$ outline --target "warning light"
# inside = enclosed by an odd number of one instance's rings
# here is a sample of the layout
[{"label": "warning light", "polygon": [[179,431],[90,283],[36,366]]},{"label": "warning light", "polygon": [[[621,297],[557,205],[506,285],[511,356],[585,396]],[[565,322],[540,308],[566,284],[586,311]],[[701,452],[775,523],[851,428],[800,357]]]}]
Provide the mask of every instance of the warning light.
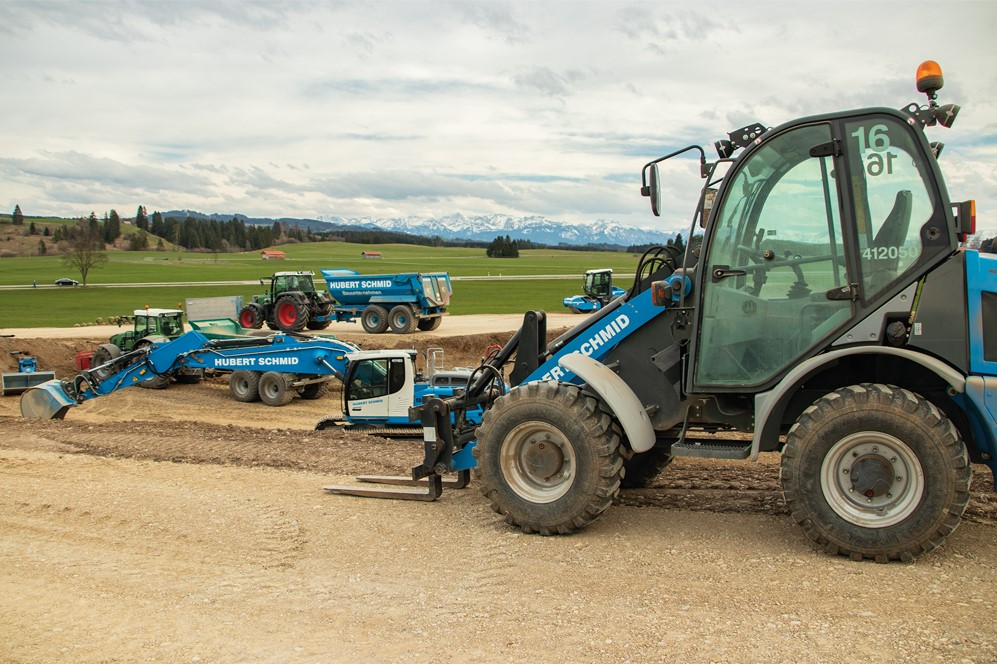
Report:
[{"label": "warning light", "polygon": [[916,76],[916,86],[918,91],[926,94],[929,98],[934,99],[937,91],[943,87],[944,83],[943,74],[940,66],[936,61],[928,60],[920,64],[917,69]]}]

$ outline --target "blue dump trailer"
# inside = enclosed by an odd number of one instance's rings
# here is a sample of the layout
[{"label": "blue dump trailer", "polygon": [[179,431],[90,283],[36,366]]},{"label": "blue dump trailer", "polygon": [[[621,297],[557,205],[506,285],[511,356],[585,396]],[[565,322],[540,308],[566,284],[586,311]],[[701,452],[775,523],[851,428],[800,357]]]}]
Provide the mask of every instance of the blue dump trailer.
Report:
[{"label": "blue dump trailer", "polygon": [[343,269],[322,269],[322,273],[327,285],[328,293],[335,302],[328,314],[329,319],[339,321],[352,321],[359,317],[364,330],[369,333],[380,334],[389,329],[394,333],[407,334],[415,330],[430,331],[438,328],[449,305],[452,289],[449,275],[445,272],[431,273],[411,273],[376,275],[362,275],[355,271]]}]

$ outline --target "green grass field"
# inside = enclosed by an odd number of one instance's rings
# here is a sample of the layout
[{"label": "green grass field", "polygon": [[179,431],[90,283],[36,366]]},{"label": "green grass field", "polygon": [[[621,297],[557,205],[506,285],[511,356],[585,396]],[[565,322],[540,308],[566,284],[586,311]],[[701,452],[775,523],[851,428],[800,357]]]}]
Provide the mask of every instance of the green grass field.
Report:
[{"label": "green grass field", "polygon": [[[179,282],[210,282],[256,280],[275,271],[303,270],[316,272],[316,285],[325,286],[319,271],[324,268],[347,268],[365,274],[446,271],[453,277],[482,276],[577,275],[566,279],[485,280],[455,281],[450,314],[519,313],[532,309],[563,311],[562,298],[580,293],[583,272],[593,268],[613,268],[616,273],[633,274],[639,256],[624,253],[551,250],[523,250],[519,259],[488,259],[482,249],[420,247],[411,245],[365,245],[327,242],[280,245],[288,260],[267,262],[261,260],[258,252],[218,255],[182,252],[108,252],[109,262],[89,274],[88,287],[50,287],[58,277],[80,278],[79,274],[66,267],[58,256],[7,258],[0,260],[0,285],[30,286],[33,281],[44,287],[0,291],[4,305],[0,317],[0,328],[52,326],[62,327],[125,314],[147,305],[151,307],[175,307],[187,298],[238,295],[247,299],[263,290],[261,286],[225,285],[188,286],[170,285]],[[363,251],[381,251],[384,258],[376,260],[360,258]],[[152,287],[124,287],[133,283],[164,284]],[[619,285],[626,287],[630,278],[624,278]]]}]

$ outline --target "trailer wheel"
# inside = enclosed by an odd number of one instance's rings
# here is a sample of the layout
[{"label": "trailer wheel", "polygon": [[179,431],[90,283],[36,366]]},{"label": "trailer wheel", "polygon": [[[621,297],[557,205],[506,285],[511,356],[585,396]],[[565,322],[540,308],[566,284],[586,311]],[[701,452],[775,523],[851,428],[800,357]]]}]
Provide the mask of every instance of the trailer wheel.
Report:
[{"label": "trailer wheel", "polygon": [[392,308],[389,314],[389,324],[393,332],[397,334],[410,334],[415,328],[417,320],[411,307],[405,303]]},{"label": "trailer wheel", "polygon": [[808,536],[830,553],[885,562],[896,559],[909,561],[939,545],[957,526],[968,503],[971,471],[965,446],[952,422],[933,404],[906,389],[879,384],[864,384],[845,387],[823,397],[810,406],[790,429],[781,462],[782,492],[794,520],[804,528]]},{"label": "trailer wheel", "polygon": [[230,391],[234,399],[238,401],[247,403],[256,401],[260,399],[259,387],[260,379],[260,373],[254,371],[238,370],[231,373],[229,380],[229,385]]},{"label": "trailer wheel", "polygon": [[438,329],[441,325],[443,320],[442,316],[435,316],[437,317],[419,319],[417,323],[417,328],[421,331],[432,331]]},{"label": "trailer wheel", "polygon": [[265,318],[263,310],[260,306],[254,303],[250,303],[243,307],[238,314],[240,327],[250,329],[258,329],[262,328]]},{"label": "trailer wheel", "polygon": [[300,389],[298,393],[301,398],[307,400],[315,400],[321,398],[327,393],[328,383],[326,382],[319,382],[306,385]]},{"label": "trailer wheel", "polygon": [[622,482],[622,488],[644,488],[672,462],[673,458],[668,445],[657,445],[646,452],[634,454],[632,458],[623,462],[625,473]]},{"label": "trailer wheel", "polygon": [[287,374],[279,372],[266,372],[261,377],[259,381],[259,394],[260,398],[266,405],[278,407],[285,405],[293,399],[296,394],[296,390],[289,385],[293,378],[293,374]]},{"label": "trailer wheel", "polygon": [[473,453],[477,461],[476,474],[483,494],[491,501],[492,509],[503,515],[509,524],[521,527],[525,532],[546,535],[571,533],[585,527],[605,511],[619,492],[622,472],[619,429],[597,400],[585,394],[576,386],[545,381],[514,388],[485,411]]},{"label": "trailer wheel", "polygon": [[275,306],[275,314],[276,323],[282,331],[289,333],[294,333],[299,332],[305,328],[308,322],[309,318],[307,306],[288,294],[277,299]]},{"label": "trailer wheel", "polygon": [[363,311],[361,317],[361,323],[365,331],[372,334],[379,334],[384,332],[388,326],[388,313],[386,309],[379,305],[369,305]]}]

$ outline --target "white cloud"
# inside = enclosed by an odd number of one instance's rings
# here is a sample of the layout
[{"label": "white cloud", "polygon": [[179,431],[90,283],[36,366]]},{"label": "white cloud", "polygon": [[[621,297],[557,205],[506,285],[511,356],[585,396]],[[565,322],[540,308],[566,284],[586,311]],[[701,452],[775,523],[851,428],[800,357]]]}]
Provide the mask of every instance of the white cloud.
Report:
[{"label": "white cloud", "polygon": [[965,105],[956,127],[937,138],[950,144],[943,158],[953,197],[977,197],[979,216],[994,216],[997,185],[979,143],[992,144],[997,136],[994,61],[989,31],[997,16],[997,4],[961,2],[938,3],[856,2],[741,3],[497,2],[274,3],[270,2],[0,2],[0,28],[6,56],[0,60],[0,146],[0,210],[18,204],[29,214],[77,215],[81,210],[183,208],[261,216],[404,216],[412,214],[540,214],[575,222],[610,220],[684,230],[700,185],[697,174],[679,167],[670,182],[672,217],[655,221],[638,192],[644,162],[694,141],[706,146],[735,128],[756,120],[772,126],[801,115],[868,105],[899,107],[917,99],[912,72],[921,59],[937,59],[945,68],[948,84],[942,98]]}]

